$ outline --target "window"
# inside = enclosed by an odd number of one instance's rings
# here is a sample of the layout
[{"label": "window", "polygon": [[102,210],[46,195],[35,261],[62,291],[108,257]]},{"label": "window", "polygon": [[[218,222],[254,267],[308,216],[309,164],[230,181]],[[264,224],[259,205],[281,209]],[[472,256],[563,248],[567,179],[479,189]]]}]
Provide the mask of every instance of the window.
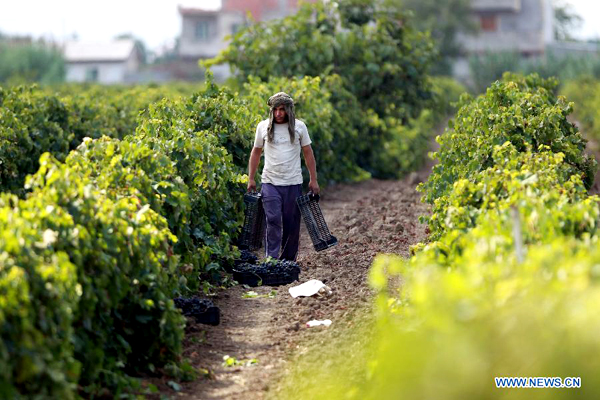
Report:
[{"label": "window", "polygon": [[196,21],[195,33],[195,38],[201,41],[206,41],[210,39],[211,35],[211,25],[209,20],[201,20],[197,22]]},{"label": "window", "polygon": [[481,27],[482,31],[487,32],[494,32],[498,31],[498,19],[497,15],[482,15],[481,18]]},{"label": "window", "polygon": [[85,81],[88,82],[97,82],[98,80],[98,78],[99,72],[97,67],[91,67],[87,69],[85,75]]}]

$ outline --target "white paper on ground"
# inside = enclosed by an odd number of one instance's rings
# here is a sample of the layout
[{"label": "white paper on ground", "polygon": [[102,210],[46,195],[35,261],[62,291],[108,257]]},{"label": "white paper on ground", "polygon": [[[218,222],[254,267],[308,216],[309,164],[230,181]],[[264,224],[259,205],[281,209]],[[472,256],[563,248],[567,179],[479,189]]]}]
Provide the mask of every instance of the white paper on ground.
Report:
[{"label": "white paper on ground", "polygon": [[326,320],[312,320],[307,323],[307,327],[313,327],[323,325],[328,327],[329,326],[332,324],[332,321],[328,319]]},{"label": "white paper on ground", "polygon": [[302,284],[294,287],[289,288],[289,292],[292,297],[295,298],[300,296],[304,296],[308,297],[317,294],[320,289],[326,286],[324,283],[319,280],[313,279]]}]

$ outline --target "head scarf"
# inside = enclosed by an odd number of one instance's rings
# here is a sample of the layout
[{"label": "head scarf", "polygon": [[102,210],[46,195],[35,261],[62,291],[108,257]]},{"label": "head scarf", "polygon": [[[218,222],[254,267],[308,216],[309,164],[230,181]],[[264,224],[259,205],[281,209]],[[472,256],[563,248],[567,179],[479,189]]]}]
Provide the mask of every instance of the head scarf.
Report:
[{"label": "head scarf", "polygon": [[271,142],[273,141],[274,133],[274,108],[278,107],[282,105],[285,107],[285,110],[288,117],[288,129],[291,143],[294,143],[295,135],[295,117],[294,102],[292,98],[287,94],[283,92],[279,92],[269,98],[268,103],[270,108],[269,123],[267,131],[268,141]]}]

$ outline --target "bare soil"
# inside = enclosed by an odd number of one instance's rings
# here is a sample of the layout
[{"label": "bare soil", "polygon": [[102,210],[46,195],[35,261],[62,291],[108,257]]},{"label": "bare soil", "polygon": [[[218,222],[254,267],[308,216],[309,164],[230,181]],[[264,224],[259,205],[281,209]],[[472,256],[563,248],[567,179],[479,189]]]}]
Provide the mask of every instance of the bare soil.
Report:
[{"label": "bare soil", "polygon": [[[382,253],[392,253],[408,256],[410,246],[426,239],[426,227],[418,223],[418,216],[426,213],[428,208],[420,202],[420,194],[415,191],[416,184],[427,176],[427,168],[419,174],[414,173],[400,181],[386,181],[372,180],[357,184],[338,185],[327,189],[320,203],[330,229],[339,241],[339,245],[320,253],[315,253],[306,230],[302,232],[299,260],[302,270],[299,282],[287,286],[250,288],[238,286],[219,292],[213,301],[221,309],[221,325],[214,327],[201,325],[189,320],[184,347],[184,356],[190,359],[193,366],[210,371],[193,383],[183,384],[180,393],[163,389],[163,394],[188,399],[263,399],[277,373],[285,368],[286,361],[308,334],[307,330],[324,331],[324,327],[308,328],[305,323],[313,319],[330,319],[334,322],[329,329],[335,329],[336,322],[347,321],[353,310],[371,301],[373,295],[367,283],[368,272],[375,255]],[[311,279],[320,279],[332,289],[332,296],[293,299],[288,292],[288,288]],[[259,362],[255,365],[224,366],[223,358],[226,354],[241,362],[254,359]],[[265,296],[276,289],[276,297],[243,298],[243,294],[251,290]]]},{"label": "bare soil", "polygon": [[[600,144],[591,136],[586,134],[581,123],[573,117],[569,121],[577,126],[582,135],[587,141],[585,152],[596,160],[600,164]],[[595,176],[595,180],[593,185],[588,192],[593,195],[597,195],[600,194],[600,170],[597,170]]]},{"label": "bare soil", "polygon": [[[587,145],[586,152],[595,158],[600,165],[600,145],[597,141],[590,137],[585,137],[588,141]],[[596,195],[600,194],[600,171],[597,171],[595,177],[595,181],[593,185],[590,189],[590,194],[594,194]]]},{"label": "bare soil", "polygon": [[[321,194],[320,205],[332,234],[338,238],[338,245],[320,253],[315,252],[306,229],[302,227],[298,261],[301,267],[300,281],[286,286],[253,288],[237,286],[219,292],[212,300],[221,309],[221,324],[215,327],[198,324],[188,318],[183,354],[196,368],[206,371],[206,375],[193,382],[183,383],[177,392],[166,384],[168,378],[150,380],[159,386],[161,394],[172,398],[193,399],[265,399],[270,388],[274,388],[292,355],[306,348],[302,343],[315,343],[330,330],[340,326],[351,326],[357,310],[366,308],[374,298],[368,284],[368,272],[377,253],[392,253],[408,257],[410,246],[426,240],[427,228],[418,222],[419,216],[427,213],[427,206],[420,202],[421,194],[416,191],[416,185],[429,175],[433,163],[429,162],[422,170],[398,181],[371,180],[356,184],[342,184],[329,187]],[[333,294],[329,296],[293,299],[287,289],[311,279],[319,279],[331,288]],[[329,319],[334,322],[330,328],[319,327],[308,328],[305,323],[314,319]],[[227,355],[234,358],[241,364],[225,367],[223,357]],[[265,297],[243,298],[244,294],[251,290]],[[246,365],[247,360],[258,360],[255,365]]]},{"label": "bare soil", "polygon": [[[421,195],[415,190],[417,184],[426,179],[434,163],[429,162],[424,168],[400,181],[371,180],[357,184],[346,184],[329,187],[322,195],[321,206],[331,232],[340,240],[337,246],[320,253],[314,251],[307,232],[303,228],[299,260],[302,270],[299,282],[287,286],[250,288],[238,286],[221,291],[213,300],[221,310],[221,325],[214,327],[200,325],[188,319],[183,353],[195,367],[207,370],[207,375],[189,383],[182,383],[180,392],[175,392],[163,383],[159,384],[162,394],[175,398],[192,399],[251,399],[278,398],[277,381],[288,368],[292,356],[306,351],[308,343],[319,343],[320,338],[326,338],[327,329],[351,325],[357,310],[368,308],[374,296],[368,285],[368,272],[377,253],[391,253],[409,257],[409,246],[426,240],[427,227],[418,223],[418,217],[427,213],[427,206],[420,202]],[[311,279],[318,279],[330,286],[334,294],[330,297],[293,299],[288,292],[289,288]],[[305,323],[313,319],[332,319],[332,327],[307,328]],[[600,145],[591,139],[587,150],[600,161]],[[231,367],[224,366],[223,359],[225,355],[236,358],[242,365]],[[244,299],[243,294],[251,290],[266,297]],[[600,193],[600,172],[591,193]],[[256,365],[243,365],[245,360],[258,360]],[[274,297],[267,297],[274,289],[277,293]]]}]

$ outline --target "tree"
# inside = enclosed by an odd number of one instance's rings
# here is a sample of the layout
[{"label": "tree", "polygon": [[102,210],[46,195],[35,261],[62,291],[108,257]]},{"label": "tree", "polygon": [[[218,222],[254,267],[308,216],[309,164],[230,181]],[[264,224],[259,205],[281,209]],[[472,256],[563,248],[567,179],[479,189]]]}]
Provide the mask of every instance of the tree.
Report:
[{"label": "tree", "polygon": [[583,18],[574,11],[572,5],[564,1],[566,0],[554,0],[553,4],[555,21],[554,28],[554,35],[557,40],[566,41],[574,40],[572,35],[573,31],[582,26]]},{"label": "tree", "polygon": [[145,44],[141,39],[137,38],[131,33],[122,33],[124,34],[117,35],[114,39],[121,40],[127,39],[134,40],[135,44],[135,45],[139,51],[141,56],[142,63],[145,64],[148,62],[148,52],[147,48]]},{"label": "tree", "polygon": [[32,82],[55,83],[64,81],[65,71],[64,60],[61,53],[56,49],[42,42],[34,42],[27,38],[18,38],[14,42],[9,36],[0,36],[0,83],[13,83]]},{"label": "tree", "polygon": [[[206,62],[205,67],[228,62],[240,83],[263,81],[274,85],[274,80],[294,82],[292,78],[317,77],[329,91],[330,101],[341,117],[337,125],[348,129],[348,137],[359,136],[369,140],[341,143],[331,148],[338,148],[353,142],[357,166],[377,177],[392,177],[404,172],[401,168],[394,169],[385,161],[394,158],[393,151],[407,149],[417,141],[407,137],[403,125],[420,116],[423,109],[429,106],[433,96],[428,72],[435,55],[433,44],[427,35],[414,29],[409,18],[397,2],[386,0],[339,0],[303,5],[297,14],[285,18],[252,25],[236,34],[228,47],[216,59]],[[409,154],[420,152],[405,150]]]},{"label": "tree", "polygon": [[404,120],[417,117],[431,96],[427,75],[434,57],[433,45],[427,36],[413,28],[404,11],[391,1],[341,0],[336,2],[304,4],[297,14],[286,18],[252,25],[235,35],[229,47],[207,65],[226,63],[233,67],[242,83],[247,81],[249,76],[254,76],[266,81],[273,77],[292,77],[340,75],[346,88],[361,102],[363,109],[370,109],[381,117],[390,116]]},{"label": "tree", "polygon": [[471,0],[395,0],[404,8],[411,11],[413,15],[412,22],[417,29],[430,32],[431,36],[435,42],[439,56],[439,61],[434,67],[433,74],[451,75],[452,60],[461,54],[461,47],[457,40],[457,35],[461,33],[471,34],[477,32],[477,27],[474,21],[471,17]]}]

